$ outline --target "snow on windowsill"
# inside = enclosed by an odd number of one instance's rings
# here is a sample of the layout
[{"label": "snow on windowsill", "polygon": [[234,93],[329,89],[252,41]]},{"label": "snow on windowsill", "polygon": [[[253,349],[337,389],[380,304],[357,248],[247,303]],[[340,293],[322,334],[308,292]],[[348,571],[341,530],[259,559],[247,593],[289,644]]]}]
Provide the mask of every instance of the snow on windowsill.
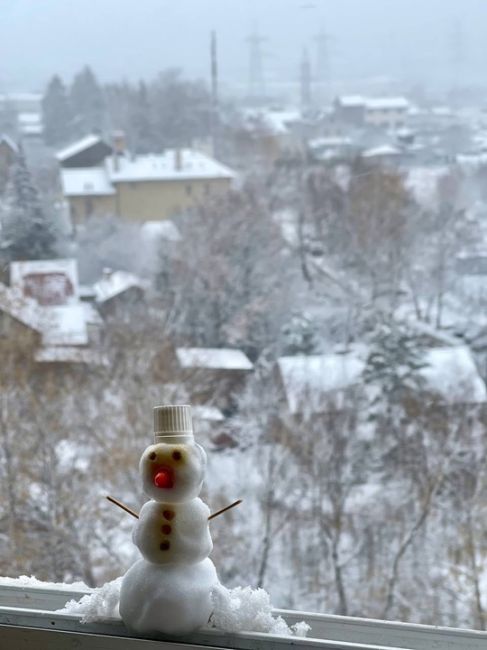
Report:
[{"label": "snow on windowsill", "polygon": [[[234,589],[228,589],[219,584],[212,589],[212,597],[214,609],[207,629],[218,629],[229,633],[250,632],[267,633],[280,636],[292,636],[305,637],[311,627],[303,621],[289,627],[282,617],[273,615],[269,594],[263,589],[253,589],[249,587],[238,587]],[[93,590],[79,600],[72,600],[56,613],[80,617],[81,623],[91,623],[121,618],[118,611],[119,596],[122,579],[121,577]]]}]

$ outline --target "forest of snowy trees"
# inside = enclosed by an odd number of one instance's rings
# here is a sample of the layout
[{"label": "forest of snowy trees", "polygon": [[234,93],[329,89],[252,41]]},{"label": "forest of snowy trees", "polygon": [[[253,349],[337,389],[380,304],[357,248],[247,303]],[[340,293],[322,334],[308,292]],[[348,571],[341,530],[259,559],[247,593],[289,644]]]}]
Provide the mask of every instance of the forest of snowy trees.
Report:
[{"label": "forest of snowy trees", "polygon": [[100,84],[92,70],[86,65],[73,79],[71,84],[66,85],[59,75],[52,76],[43,98],[44,138],[47,145],[60,146],[90,132],[104,132],[117,128],[125,132],[130,149],[135,153],[145,153],[159,151],[164,147],[182,146],[208,134],[210,115],[210,94],[202,82],[185,80],[178,70],[166,70],[151,82]]},{"label": "forest of snowy trees", "polygon": [[[33,341],[22,333],[6,336],[0,326],[0,575],[34,574],[40,579],[98,584],[121,574],[135,558],[130,536],[132,521],[103,499],[110,493],[138,510],[143,501],[137,474],[138,457],[151,439],[151,408],[158,403],[181,403],[202,392],[198,373],[171,379],[170,351],[178,347],[239,348],[255,364],[244,385],[224,397],[223,420],[202,427],[197,435],[210,454],[205,500],[215,509],[234,497],[245,502],[213,525],[214,557],[223,584],[264,586],[276,606],[483,629],[487,627],[487,534],[487,402],[465,392],[454,400],[428,380],[434,351],[459,347],[485,382],[487,349],[483,347],[487,295],[476,277],[460,276],[456,259],[468,248],[486,241],[485,168],[465,171],[453,164],[434,184],[435,201],[426,205],[419,201],[403,172],[359,158],[327,164],[308,157],[282,157],[271,170],[248,169],[224,199],[208,197],[174,221],[181,238],[161,243],[149,265],[138,227],[110,217],[92,219],[74,234],[62,225],[57,204],[38,191],[21,150],[1,203],[0,257],[5,285],[10,261],[76,257],[83,282],[92,282],[94,270],[108,266],[139,274],[147,283],[144,299],[106,317],[98,351],[103,362],[92,366],[51,365],[40,369],[32,354]],[[43,100],[46,142],[54,147],[95,129],[124,128],[131,151],[143,153],[209,136],[209,96],[203,84],[186,81],[170,70],[151,82],[99,84],[90,68],[84,68],[67,88],[58,75],[51,79]],[[283,392],[279,361],[323,356],[350,359],[361,368],[358,380],[323,393],[317,402],[304,393],[302,408],[292,410]],[[199,406],[221,406],[216,393]],[[217,434],[232,442],[218,445]]]}]

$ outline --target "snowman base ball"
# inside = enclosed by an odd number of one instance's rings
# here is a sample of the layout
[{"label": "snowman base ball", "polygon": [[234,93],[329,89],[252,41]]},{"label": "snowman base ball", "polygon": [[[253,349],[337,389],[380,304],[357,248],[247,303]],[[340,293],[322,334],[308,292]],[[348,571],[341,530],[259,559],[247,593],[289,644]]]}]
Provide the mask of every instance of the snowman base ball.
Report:
[{"label": "snowman base ball", "polygon": [[184,635],[193,632],[207,623],[212,612],[211,590],[218,582],[215,566],[211,560],[208,558],[200,562],[192,564],[157,565],[142,559],[135,563],[124,576],[120,597],[120,614],[128,630],[142,635],[166,634],[171,635]]}]

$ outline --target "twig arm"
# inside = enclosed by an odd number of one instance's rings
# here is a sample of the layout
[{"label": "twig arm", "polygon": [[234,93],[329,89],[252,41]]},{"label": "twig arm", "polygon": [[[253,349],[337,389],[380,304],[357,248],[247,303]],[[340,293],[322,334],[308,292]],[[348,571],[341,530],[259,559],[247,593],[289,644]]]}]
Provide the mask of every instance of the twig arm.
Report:
[{"label": "twig arm", "polygon": [[107,500],[116,505],[134,517],[138,519],[139,515],[134,511],[127,506],[123,504],[123,503],[112,497],[107,495],[106,498]]},{"label": "twig arm", "polygon": [[238,499],[238,500],[223,508],[210,515],[207,520],[210,520],[222,514],[228,510],[242,503],[242,499]]}]

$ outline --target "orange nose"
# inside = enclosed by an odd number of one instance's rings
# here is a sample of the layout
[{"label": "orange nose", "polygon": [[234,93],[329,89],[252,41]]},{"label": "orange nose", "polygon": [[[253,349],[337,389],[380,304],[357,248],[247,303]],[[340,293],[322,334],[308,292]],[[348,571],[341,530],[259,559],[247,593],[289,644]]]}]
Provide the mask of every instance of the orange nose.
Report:
[{"label": "orange nose", "polygon": [[172,468],[159,468],[154,476],[153,481],[155,486],[159,488],[169,489],[173,487],[174,483],[174,474]]}]

